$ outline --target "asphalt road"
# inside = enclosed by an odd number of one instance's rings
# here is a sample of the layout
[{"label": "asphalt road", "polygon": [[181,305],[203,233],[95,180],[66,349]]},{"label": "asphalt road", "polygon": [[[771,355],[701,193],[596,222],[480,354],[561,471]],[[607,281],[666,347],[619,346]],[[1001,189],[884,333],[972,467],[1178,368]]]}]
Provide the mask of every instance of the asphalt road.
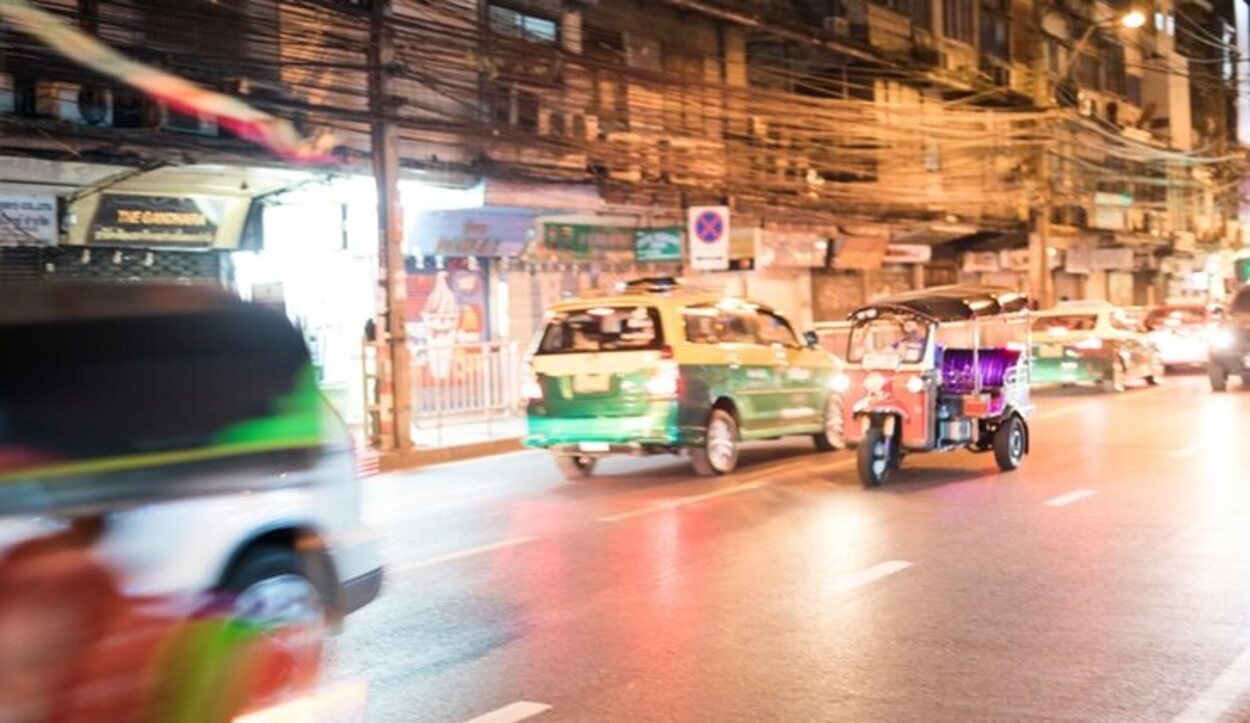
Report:
[{"label": "asphalt road", "polygon": [[1250,390],[1212,395],[1202,377],[1179,377],[1160,387],[1109,395],[1072,389],[1039,395],[1031,455],[1019,471],[1000,475],[989,455],[913,455],[885,488],[865,492],[855,478],[852,453],[815,454],[805,439],[755,447],[734,476],[701,480],[676,458],[610,459],[593,480],[565,483],[544,453],[524,452],[370,480],[366,514],[387,533],[390,581],[381,599],[352,617],[331,651],[333,676],[367,683],[370,721],[515,721],[1250,721],[1250,446],[1242,444],[1250,418]]}]

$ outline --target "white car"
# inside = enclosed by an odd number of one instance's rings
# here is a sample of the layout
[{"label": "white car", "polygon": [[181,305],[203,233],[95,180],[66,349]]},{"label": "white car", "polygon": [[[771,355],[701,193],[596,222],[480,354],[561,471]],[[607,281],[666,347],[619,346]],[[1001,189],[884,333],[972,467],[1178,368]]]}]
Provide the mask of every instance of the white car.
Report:
[{"label": "white car", "polygon": [[1169,368],[1191,367],[1204,369],[1208,361],[1208,337],[1213,323],[1208,308],[1202,304],[1184,304],[1155,307],[1143,321],[1150,339],[1158,349],[1164,365]]},{"label": "white car", "polygon": [[242,617],[266,624],[335,622],[377,597],[383,578],[379,542],[362,521],[361,490],[348,431],[317,391],[303,340],[285,319],[216,290],[123,284],[15,285],[0,286],[0,364],[9,375],[0,380],[0,556],[14,544],[87,515],[104,522],[93,549],[116,571],[126,593],[201,606],[210,594]]}]

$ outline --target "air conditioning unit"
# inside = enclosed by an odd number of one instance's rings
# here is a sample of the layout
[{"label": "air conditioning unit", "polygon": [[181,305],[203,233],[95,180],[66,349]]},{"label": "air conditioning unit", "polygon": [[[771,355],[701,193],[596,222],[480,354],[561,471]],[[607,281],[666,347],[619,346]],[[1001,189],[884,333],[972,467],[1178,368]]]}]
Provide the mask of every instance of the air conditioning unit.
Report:
[{"label": "air conditioning unit", "polygon": [[1099,115],[1098,102],[1093,97],[1084,96],[1079,99],[1079,113],[1086,117],[1093,118]]},{"label": "air conditioning unit", "polygon": [[161,105],[161,114],[160,129],[171,132],[214,137],[220,135],[216,118],[198,113],[189,114],[178,111],[166,105]]},{"label": "air conditioning unit", "polygon": [[113,104],[113,96],[110,90],[98,86],[61,82],[40,81],[36,85],[35,96],[36,112],[39,116],[53,118],[82,126],[111,127],[114,119]]},{"label": "air conditioning unit", "polygon": [[824,29],[830,34],[836,37],[849,37],[851,33],[851,27],[850,20],[846,17],[828,17],[824,19]]},{"label": "air conditioning unit", "polygon": [[992,83],[1001,87],[1011,87],[1012,75],[1011,69],[1007,67],[996,65],[987,67],[986,71]]}]

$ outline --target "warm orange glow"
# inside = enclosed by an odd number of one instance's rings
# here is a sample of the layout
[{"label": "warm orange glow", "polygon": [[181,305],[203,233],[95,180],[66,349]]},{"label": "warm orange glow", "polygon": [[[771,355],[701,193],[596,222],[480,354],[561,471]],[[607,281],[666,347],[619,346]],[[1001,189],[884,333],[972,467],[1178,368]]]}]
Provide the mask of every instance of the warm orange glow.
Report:
[{"label": "warm orange glow", "polygon": [[1126,13],[1121,19],[1121,24],[1125,27],[1131,29],[1136,29],[1142,27],[1147,21],[1146,15],[1142,11],[1137,9],[1133,9]]}]

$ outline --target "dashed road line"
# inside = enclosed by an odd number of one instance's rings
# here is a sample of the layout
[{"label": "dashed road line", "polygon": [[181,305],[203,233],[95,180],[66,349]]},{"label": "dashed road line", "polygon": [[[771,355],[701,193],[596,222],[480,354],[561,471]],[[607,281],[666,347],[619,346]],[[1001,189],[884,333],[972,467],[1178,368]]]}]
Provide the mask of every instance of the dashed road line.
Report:
[{"label": "dashed road line", "polygon": [[612,523],[644,515],[689,505],[709,499],[726,496],[761,488],[769,484],[768,480],[794,472],[805,470],[815,473],[831,472],[853,466],[855,462],[854,458],[840,460],[831,464],[813,465],[808,461],[802,460],[779,465],[746,477],[742,483],[701,494],[675,498],[641,507],[636,509],[597,518],[597,522]]},{"label": "dashed road line", "polygon": [[526,701],[518,701],[476,717],[465,723],[514,723],[531,718],[549,710],[552,706],[541,703]]},{"label": "dashed road line", "polygon": [[893,560],[883,562],[856,573],[843,577],[829,586],[832,591],[845,592],[865,586],[889,576],[912,567],[913,563],[902,560]]},{"label": "dashed road line", "polygon": [[1216,723],[1230,713],[1247,691],[1247,682],[1250,678],[1250,648],[1246,648],[1202,693],[1197,696],[1183,712],[1173,719],[1173,723]]},{"label": "dashed road line", "polygon": [[1112,402],[1130,401],[1166,391],[1169,387],[1157,386],[1144,390],[1129,390],[1110,399],[1105,397],[1071,404],[1058,409],[1038,413],[1033,416],[1037,419],[1046,419]]},{"label": "dashed road line", "polygon": [[397,574],[482,554],[535,541],[536,537],[521,536],[494,543],[424,559],[398,563],[389,568]]},{"label": "dashed road line", "polygon": [[697,495],[676,498],[630,511],[599,517],[598,522],[612,523],[638,516],[697,503],[705,500],[735,494],[760,488],[765,484],[759,481],[755,481],[715,490],[710,492]]},{"label": "dashed road line", "polygon": [[1052,507],[1063,507],[1080,501],[1088,498],[1096,494],[1096,490],[1084,489],[1078,489],[1047,500],[1042,504]]}]

